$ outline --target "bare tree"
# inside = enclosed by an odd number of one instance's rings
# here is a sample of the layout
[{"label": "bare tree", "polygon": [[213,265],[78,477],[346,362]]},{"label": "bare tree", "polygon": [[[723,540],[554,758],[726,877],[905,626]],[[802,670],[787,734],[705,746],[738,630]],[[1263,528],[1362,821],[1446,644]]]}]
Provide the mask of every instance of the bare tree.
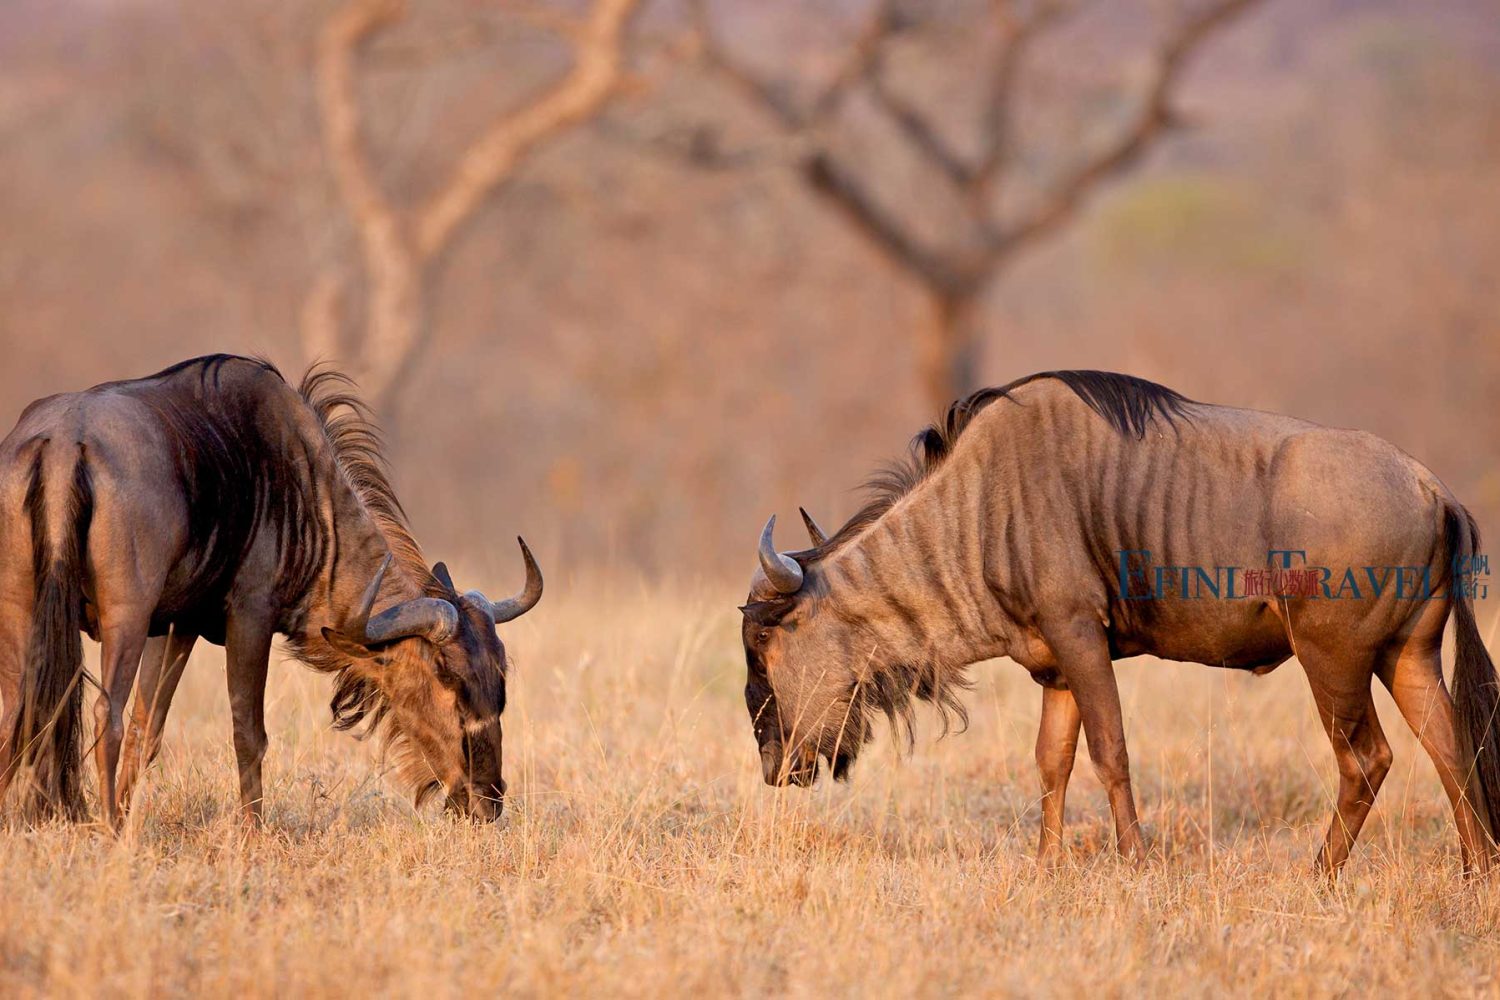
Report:
[{"label": "bare tree", "polygon": [[[365,390],[379,409],[390,410],[414,361],[428,339],[423,302],[436,266],[465,222],[512,177],[529,156],[551,140],[598,115],[619,89],[624,77],[626,32],[640,0],[597,0],[580,20],[545,8],[521,7],[519,13],[565,35],[575,54],[571,71],[523,105],[499,117],[462,154],[445,180],[420,205],[396,206],[381,188],[363,140],[363,118],[356,92],[357,57],[375,35],[404,18],[405,0],[351,0],[326,21],[320,34],[316,55],[318,102],[325,146],[338,192],[355,228],[361,248],[366,299],[355,361]],[[303,349],[312,356],[334,356],[340,339],[340,307],[347,281],[338,271],[328,271],[316,277],[302,308]]]},{"label": "bare tree", "polygon": [[[1081,151],[1018,210],[1001,212],[1001,192],[1020,164],[1016,123],[1022,99],[1020,80],[1025,57],[1039,37],[1071,20],[1086,6],[1085,0],[989,0],[987,13],[1000,40],[986,71],[976,82],[980,112],[974,149],[961,150],[930,112],[905,96],[890,77],[889,58],[893,40],[920,29],[927,14],[917,4],[880,0],[833,71],[810,97],[798,98],[791,80],[770,78],[730,51],[714,22],[711,0],[689,0],[701,61],[762,109],[775,126],[792,138],[794,168],[810,189],[921,287],[930,305],[930,321],[917,337],[922,390],[932,406],[939,407],[975,388],[981,339],[979,308],[983,294],[1000,272],[1030,246],[1067,224],[1091,192],[1135,163],[1145,150],[1181,122],[1173,106],[1176,88],[1191,57],[1220,28],[1261,0],[1213,0],[1179,17],[1160,42],[1132,111],[1108,140]],[[964,224],[951,241],[940,244],[922,235],[907,206],[893,205],[869,184],[869,171],[839,150],[834,130],[855,92],[877,110],[933,179],[956,196]]]}]

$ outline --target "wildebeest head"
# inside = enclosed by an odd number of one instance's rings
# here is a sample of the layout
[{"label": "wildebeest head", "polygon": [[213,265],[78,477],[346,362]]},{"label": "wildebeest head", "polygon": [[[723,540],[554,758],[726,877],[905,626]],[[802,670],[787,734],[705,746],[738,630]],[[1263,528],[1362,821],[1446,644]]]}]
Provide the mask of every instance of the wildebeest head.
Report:
[{"label": "wildebeest head", "polygon": [[369,713],[374,725],[387,718],[406,755],[406,771],[419,784],[418,802],[440,789],[445,791],[450,810],[487,821],[500,816],[506,787],[502,774],[502,715],[506,699],[506,654],[495,627],[521,616],[539,601],[543,588],[542,575],[527,545],[520,541],[527,579],[520,594],[494,603],[478,591],[458,593],[445,566],[438,562],[431,571],[443,594],[405,601],[372,616],[371,610],[391,560],[389,556],[370,584],[355,619],[341,631],[323,629],[324,639],[355,662],[334,700],[334,714],[341,728],[349,728]]},{"label": "wildebeest head", "polygon": [[[759,748],[764,778],[767,784],[809,786],[817,779],[821,759],[830,763],[835,779],[844,779],[861,747],[871,736],[865,716],[868,644],[855,625],[824,599],[827,590],[808,552],[795,556],[779,553],[773,545],[774,516],[761,533],[759,563],[743,613],[742,635],[747,658],[746,702]],[[802,512],[814,547],[823,545],[827,538],[806,513]]]}]

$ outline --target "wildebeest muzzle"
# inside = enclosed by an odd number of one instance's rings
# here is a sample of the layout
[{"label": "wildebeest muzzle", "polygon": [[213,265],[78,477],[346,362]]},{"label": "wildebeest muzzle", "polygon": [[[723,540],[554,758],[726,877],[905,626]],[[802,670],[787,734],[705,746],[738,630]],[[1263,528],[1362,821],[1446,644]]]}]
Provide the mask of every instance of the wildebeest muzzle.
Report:
[{"label": "wildebeest muzzle", "polygon": [[818,758],[815,748],[802,746],[788,756],[779,743],[769,743],[761,747],[760,752],[764,781],[769,785],[779,787],[794,785],[798,787],[810,787],[818,776]]}]

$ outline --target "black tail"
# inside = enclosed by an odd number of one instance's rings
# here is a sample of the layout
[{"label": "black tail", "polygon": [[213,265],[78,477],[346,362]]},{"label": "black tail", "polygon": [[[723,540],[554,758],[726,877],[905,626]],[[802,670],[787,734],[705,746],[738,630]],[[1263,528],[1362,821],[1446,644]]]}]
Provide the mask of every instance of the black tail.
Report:
[{"label": "black tail", "polygon": [[1460,741],[1468,776],[1468,793],[1493,840],[1500,835],[1500,679],[1478,630],[1470,593],[1465,591],[1463,576],[1478,545],[1478,530],[1470,514],[1460,506],[1452,505],[1446,509],[1446,531],[1452,564],[1448,567],[1451,605],[1455,626],[1456,663],[1454,671],[1454,692]]},{"label": "black tail", "polygon": [[23,783],[23,811],[34,819],[57,813],[80,819],[85,811],[80,779],[83,651],[80,633],[83,625],[83,582],[87,533],[92,511],[92,490],[81,447],[70,487],[64,537],[50,539],[46,513],[43,460],[47,445],[38,449],[25,502],[32,527],[34,606],[30,643],[21,681],[20,708],[11,734],[12,764]]}]

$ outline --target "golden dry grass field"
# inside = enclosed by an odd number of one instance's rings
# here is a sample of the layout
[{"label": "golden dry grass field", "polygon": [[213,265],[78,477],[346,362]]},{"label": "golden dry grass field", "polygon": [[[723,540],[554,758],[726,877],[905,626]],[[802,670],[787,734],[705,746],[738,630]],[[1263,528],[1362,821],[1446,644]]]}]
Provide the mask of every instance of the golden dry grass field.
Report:
[{"label": "golden dry grass field", "polygon": [[329,681],[291,662],[272,666],[266,831],[240,837],[220,650],[199,650],[184,679],[162,759],[148,777],[126,833],[118,840],[86,827],[0,832],[0,992],[6,995],[403,995],[846,996],[1221,994],[1500,996],[1500,885],[1461,885],[1455,836],[1434,773],[1382,692],[1377,696],[1398,760],[1344,881],[1331,892],[1310,876],[1310,860],[1328,817],[1334,775],[1330,752],[1295,662],[1259,679],[1196,667],[1133,660],[1119,666],[1138,797],[1156,857],[1140,872],[1110,858],[1108,811],[1088,765],[1081,761],[1069,807],[1072,867],[1040,877],[1032,864],[1038,817],[1031,751],[1040,693],[1019,668],[1004,661],[977,669],[970,730],[899,757],[884,738],[861,761],[850,784],[804,792],[763,787],[744,709],[734,587],[662,588],[556,580],[539,611],[504,631],[516,662],[506,720],[506,770],[512,793],[503,825],[477,828],[412,808],[373,748],[328,728]]}]

